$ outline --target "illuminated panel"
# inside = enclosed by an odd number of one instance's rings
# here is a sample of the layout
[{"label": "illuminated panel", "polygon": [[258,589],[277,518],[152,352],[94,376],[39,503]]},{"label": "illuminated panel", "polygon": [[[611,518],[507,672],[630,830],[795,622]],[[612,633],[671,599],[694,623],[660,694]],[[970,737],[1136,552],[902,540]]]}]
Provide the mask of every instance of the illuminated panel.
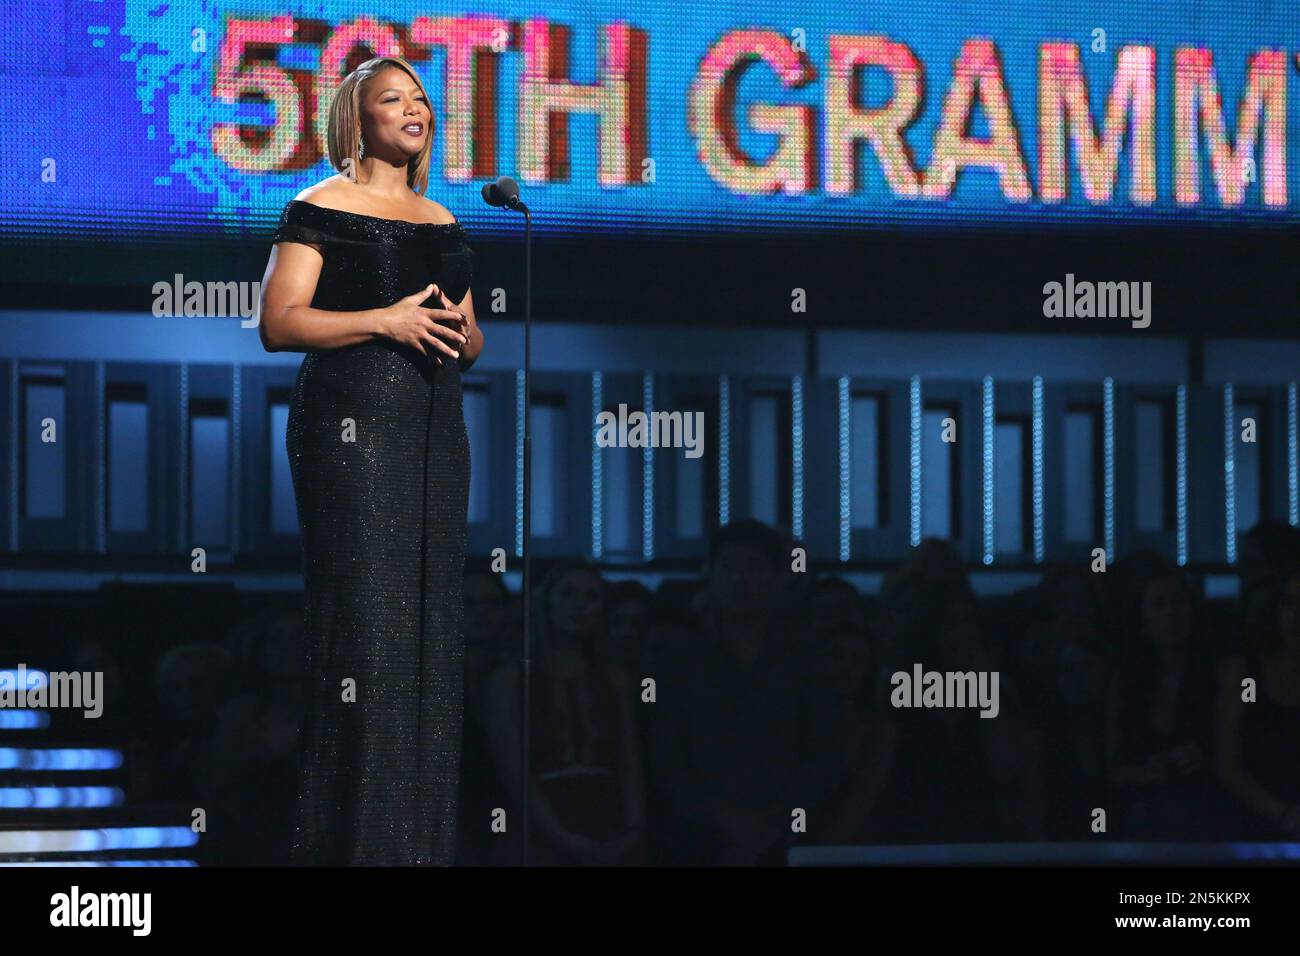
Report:
[{"label": "illuminated panel", "polygon": [[1114,516],[1115,467],[1114,402],[1114,381],[1109,377],[1104,380],[1103,389],[1103,523],[1104,545],[1107,564],[1114,563]]},{"label": "illuminated panel", "polygon": [[[201,244],[228,233],[267,238],[284,205],[303,188],[336,173],[326,154],[330,103],[346,69],[372,53],[411,60],[429,96],[433,116],[428,193],[481,232],[503,235],[515,229],[513,215],[482,208],[481,182],[507,172],[546,198],[542,233],[854,230],[894,224],[967,225],[1296,222],[1289,186],[1300,171],[1299,126],[1286,115],[1299,90],[1300,8],[1211,0],[1155,7],[1132,0],[1103,0],[1087,5],[995,0],[974,4],[919,0],[861,11],[824,0],[777,8],[755,0],[683,6],[663,0],[631,0],[548,7],[520,0],[434,11],[415,0],[394,0],[362,10],[347,0],[101,0],[23,0],[6,56],[4,154],[12,170],[0,238],[66,237],[83,232]],[[68,125],[96,130],[71,153],[63,146]]]},{"label": "illuminated panel", "polygon": [[23,808],[55,809],[117,806],[122,804],[124,795],[122,789],[115,787],[61,787],[44,786],[40,787],[0,787],[0,808],[10,809]]},{"label": "illuminated panel", "polygon": [[851,544],[851,485],[850,408],[849,379],[841,376],[837,382],[838,453],[839,475],[839,557],[842,562],[850,560]]},{"label": "illuminated panel", "polygon": [[1225,559],[1228,564],[1234,564],[1236,560],[1236,541],[1237,535],[1236,518],[1235,442],[1236,432],[1234,420],[1235,416],[1233,385],[1229,383],[1224,385],[1223,399],[1224,417],[1224,507],[1225,529]]},{"label": "illuminated panel", "polygon": [[603,485],[602,452],[597,440],[599,429],[599,417],[603,407],[603,378],[601,372],[592,372],[592,396],[591,409],[593,426],[592,431],[591,462],[592,471],[591,488],[592,497],[591,510],[591,546],[593,558],[598,559],[603,556]]},{"label": "illuminated panel", "polygon": [[1177,561],[1180,566],[1186,565],[1188,557],[1188,515],[1187,492],[1187,393],[1186,386],[1179,385],[1176,394],[1176,427],[1177,431],[1176,476]]},{"label": "illuminated panel", "polygon": [[719,452],[719,525],[724,526],[730,522],[730,393],[728,376],[722,375],[719,379],[719,426],[718,430]]},{"label": "illuminated panel", "polygon": [[921,453],[922,431],[922,410],[921,381],[919,376],[912,376],[909,387],[910,431],[909,474],[910,503],[909,524],[909,543],[914,547],[920,545],[922,530],[921,520],[922,474],[922,457]]},{"label": "illuminated panel", "polygon": [[1035,376],[1032,381],[1032,433],[1031,437],[1032,473],[1032,515],[1033,555],[1035,563],[1042,563],[1044,559],[1044,431],[1043,380],[1041,376]]},{"label": "illuminated panel", "polygon": [[0,730],[18,730],[39,729],[49,726],[49,714],[41,711],[25,710],[0,710]]},{"label": "illuminated panel", "polygon": [[[643,449],[642,556],[646,563],[654,559],[654,533],[655,529],[654,516],[654,443],[648,440]],[[653,422],[654,398],[654,377],[652,373],[645,373],[643,377],[643,410],[648,420]]]},{"label": "illuminated panel", "polygon": [[92,748],[88,749],[68,748],[35,749],[31,748],[0,748],[0,770],[65,771],[98,770],[108,770],[120,767],[123,759],[120,751],[112,749]]},{"label": "illuminated panel", "polygon": [[[515,553],[517,557],[523,557],[524,481],[525,395],[524,388],[525,380],[523,368],[516,371],[516,431],[515,454],[516,461],[515,470]],[[529,437],[531,443],[531,433]]]},{"label": "illuminated panel", "polygon": [[[1267,409],[1264,404],[1248,397],[1243,401],[1239,396],[1235,402],[1234,427],[1235,436],[1233,480],[1234,526],[1237,533],[1249,531],[1267,514],[1268,506],[1263,497],[1265,492],[1264,480],[1269,460],[1263,445],[1271,431],[1267,421]],[[1244,424],[1247,419],[1254,420],[1256,433],[1253,441],[1242,441]]]},{"label": "illuminated panel", "polygon": [[171,826],[167,827],[120,827],[92,829],[40,830],[30,831],[0,831],[0,853],[10,854],[155,849],[194,846],[199,842],[199,835],[187,827]]},{"label": "illuminated panel", "polygon": [[0,867],[73,867],[82,868],[121,867],[196,867],[198,862],[191,860],[166,860],[145,859],[141,860],[88,860],[84,861],[72,860],[16,862],[0,862]]},{"label": "illuminated panel", "polygon": [[1290,382],[1287,389],[1288,477],[1288,507],[1289,521],[1292,526],[1300,526],[1300,448],[1298,448],[1298,419],[1297,382]]},{"label": "illuminated panel", "polygon": [[803,439],[804,434],[803,411],[803,391],[801,376],[793,376],[791,388],[791,429],[792,451],[792,534],[797,541],[803,538],[803,509],[804,485]]},{"label": "illuminated panel", "polygon": [[983,564],[990,565],[994,562],[995,540],[995,521],[994,456],[995,432],[994,383],[991,377],[986,376],[983,380],[982,393],[982,479],[983,547]]},{"label": "illuminated panel", "polygon": [[68,425],[65,385],[62,380],[24,376],[22,407],[25,413],[23,440],[25,516],[31,518],[62,518],[66,507],[65,482],[67,441],[63,438]]}]

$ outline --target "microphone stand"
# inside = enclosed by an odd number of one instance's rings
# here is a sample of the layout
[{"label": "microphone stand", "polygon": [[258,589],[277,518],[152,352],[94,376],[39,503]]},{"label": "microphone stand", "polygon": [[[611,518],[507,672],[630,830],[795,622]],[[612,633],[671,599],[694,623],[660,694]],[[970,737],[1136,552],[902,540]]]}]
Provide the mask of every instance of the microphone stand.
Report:
[{"label": "microphone stand", "polygon": [[525,218],[525,300],[524,333],[523,484],[523,617],[524,621],[523,640],[522,675],[523,680],[521,805],[523,810],[523,867],[529,865],[529,818],[530,746],[529,717],[530,713],[531,643],[530,582],[531,498],[530,369],[531,347],[531,215],[528,207],[516,199],[511,207],[520,210]]},{"label": "microphone stand", "polygon": [[495,182],[484,186],[482,193],[484,199],[489,205],[508,208],[523,214],[525,218],[525,294],[523,371],[524,375],[522,507],[523,595],[523,651],[521,661],[523,694],[521,720],[521,770],[519,802],[523,816],[523,866],[528,867],[529,843],[530,724],[531,644],[531,575],[530,571],[531,509],[531,404],[530,381],[531,351],[531,211],[519,198],[517,185],[512,178],[502,176]]}]

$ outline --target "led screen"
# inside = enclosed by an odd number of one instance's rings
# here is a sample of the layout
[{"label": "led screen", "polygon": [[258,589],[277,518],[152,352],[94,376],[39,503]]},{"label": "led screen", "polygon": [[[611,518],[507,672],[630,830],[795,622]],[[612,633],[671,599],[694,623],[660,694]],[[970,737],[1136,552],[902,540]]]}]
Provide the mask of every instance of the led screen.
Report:
[{"label": "led screen", "polygon": [[487,213],[479,194],[482,183],[504,173],[519,179],[541,230],[564,234],[872,229],[883,225],[1056,227],[1181,222],[1192,224],[1288,224],[1294,217],[1300,165],[1300,7],[1279,3],[1042,2],[1038,0],[872,4],[736,2],[492,3],[105,0],[97,3],[23,0],[5,9],[3,153],[7,177],[5,229],[13,235],[210,236],[263,236],[295,193],[333,172],[324,156],[327,104],[340,75],[369,53],[402,55],[416,64],[433,100],[435,124],[429,195],[489,232],[506,228],[505,213]]}]

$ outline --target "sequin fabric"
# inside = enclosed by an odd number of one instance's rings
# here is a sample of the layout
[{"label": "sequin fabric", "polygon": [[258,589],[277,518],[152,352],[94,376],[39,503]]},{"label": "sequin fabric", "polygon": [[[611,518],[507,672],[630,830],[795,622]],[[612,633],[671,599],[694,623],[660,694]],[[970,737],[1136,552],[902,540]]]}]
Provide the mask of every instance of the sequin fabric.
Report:
[{"label": "sequin fabric", "polygon": [[[451,865],[454,856],[463,704],[462,582],[470,468],[459,365],[448,358],[442,366],[409,347],[378,337],[362,344],[306,353],[291,396],[286,441],[299,518],[304,574],[307,698],[302,732],[292,862],[302,865]],[[338,211],[297,200],[286,205],[273,241],[311,243],[325,259],[311,306],[334,312],[383,307],[436,281],[453,303],[462,301],[471,283],[472,257],[462,225],[413,223]]]}]

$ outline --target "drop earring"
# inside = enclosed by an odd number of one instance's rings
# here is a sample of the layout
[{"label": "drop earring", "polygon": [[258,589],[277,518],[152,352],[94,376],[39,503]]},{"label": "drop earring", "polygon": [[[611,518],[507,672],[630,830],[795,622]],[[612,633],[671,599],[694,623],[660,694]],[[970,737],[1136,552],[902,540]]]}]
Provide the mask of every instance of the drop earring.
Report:
[{"label": "drop earring", "polygon": [[365,153],[364,137],[359,135],[359,144],[358,159],[364,159]]}]

